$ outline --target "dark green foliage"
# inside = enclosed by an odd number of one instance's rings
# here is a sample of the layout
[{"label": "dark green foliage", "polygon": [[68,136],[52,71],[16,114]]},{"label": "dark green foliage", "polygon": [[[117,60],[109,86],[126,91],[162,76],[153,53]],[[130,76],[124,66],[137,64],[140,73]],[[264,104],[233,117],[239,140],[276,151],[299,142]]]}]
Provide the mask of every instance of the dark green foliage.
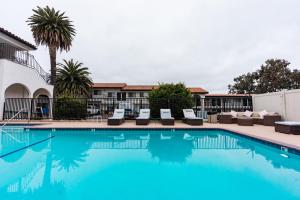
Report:
[{"label": "dark green foliage", "polygon": [[288,67],[290,63],[288,61],[279,59],[269,59],[262,65],[260,69],[252,73],[248,73],[240,76],[234,79],[234,84],[228,86],[229,90],[229,93],[240,93],[257,94],[280,91],[284,89],[300,89],[300,72],[297,70],[291,71]]},{"label": "dark green foliage", "polygon": [[58,96],[65,95],[71,96],[75,98],[82,97],[88,97],[90,93],[90,89],[92,85],[92,81],[90,77],[90,72],[89,72],[87,67],[82,67],[83,63],[76,62],[72,59],[68,61],[64,60],[63,59],[64,63],[63,64],[59,63],[58,65],[59,67],[57,71],[57,79],[56,83]]},{"label": "dark green foliage", "polygon": [[254,93],[255,89],[255,77],[256,77],[254,73],[247,73],[247,74],[239,76],[240,77],[234,78],[234,85],[229,85],[229,93],[247,94],[251,94]]},{"label": "dark green foliage", "polygon": [[62,98],[57,98],[55,101],[55,107],[54,105],[55,113],[55,119],[58,120],[66,120],[81,119],[85,119],[87,116],[87,104],[86,99],[78,99],[66,97],[60,97]]},{"label": "dark green foliage", "polygon": [[183,114],[182,109],[188,108],[192,108],[194,104],[193,98],[190,92],[185,86],[184,84],[180,83],[176,84],[160,84],[158,89],[152,90],[149,94],[149,99],[151,112],[151,116],[154,118],[159,118],[160,116],[160,109],[168,108],[171,109],[172,114],[174,118],[179,119],[183,118]]}]

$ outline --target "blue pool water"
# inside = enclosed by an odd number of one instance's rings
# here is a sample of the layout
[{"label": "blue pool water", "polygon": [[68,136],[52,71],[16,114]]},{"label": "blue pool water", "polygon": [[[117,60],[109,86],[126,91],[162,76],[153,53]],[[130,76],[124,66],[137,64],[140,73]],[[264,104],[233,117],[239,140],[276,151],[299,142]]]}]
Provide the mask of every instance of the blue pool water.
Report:
[{"label": "blue pool water", "polygon": [[21,128],[7,129],[5,134],[1,133],[0,142],[0,199],[11,200],[51,200],[56,199],[67,200],[96,199],[115,200],[120,199],[129,200],[157,200],[224,199],[237,200],[268,199],[285,200],[300,199],[300,157],[294,154],[290,154],[222,130],[175,130],[151,130],[111,130],[81,131],[77,130],[51,131],[31,130],[26,132]]}]

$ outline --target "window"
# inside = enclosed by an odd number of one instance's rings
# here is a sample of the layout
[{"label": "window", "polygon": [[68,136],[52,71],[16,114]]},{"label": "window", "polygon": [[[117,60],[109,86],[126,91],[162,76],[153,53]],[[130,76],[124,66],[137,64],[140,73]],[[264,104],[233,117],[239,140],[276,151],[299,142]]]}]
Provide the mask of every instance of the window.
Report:
[{"label": "window", "polygon": [[136,97],[136,93],[132,92],[129,92],[128,95],[129,98],[133,98]]},{"label": "window", "polygon": [[117,95],[117,100],[120,101],[121,99],[121,94],[123,93],[118,92]]},{"label": "window", "polygon": [[95,90],[93,91],[94,95],[101,95],[101,90]]},{"label": "window", "polygon": [[108,98],[112,98],[113,97],[113,93],[112,92],[108,92],[108,96],[107,94]]},{"label": "window", "polygon": [[124,91],[122,94],[122,101],[126,101],[126,93]]},{"label": "window", "polygon": [[140,92],[140,97],[145,97],[145,93],[144,92]]},{"label": "window", "polygon": [[117,100],[119,101],[123,100],[121,101],[126,101],[126,93],[124,92],[118,92],[117,95]]}]

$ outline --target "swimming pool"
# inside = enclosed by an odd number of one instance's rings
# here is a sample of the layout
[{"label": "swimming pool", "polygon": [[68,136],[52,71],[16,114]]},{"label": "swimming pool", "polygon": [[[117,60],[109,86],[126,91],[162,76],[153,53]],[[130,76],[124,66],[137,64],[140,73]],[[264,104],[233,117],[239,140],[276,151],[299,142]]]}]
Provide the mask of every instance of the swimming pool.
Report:
[{"label": "swimming pool", "polygon": [[262,144],[223,130],[113,130],[25,130],[21,128],[6,129],[9,134],[1,134],[0,147],[0,198],[5,200],[18,199],[46,199],[75,199],[101,199],[110,200],[123,199],[138,200],[169,199],[175,200],[204,199],[282,199],[287,200],[300,199],[300,156],[273,147]]}]

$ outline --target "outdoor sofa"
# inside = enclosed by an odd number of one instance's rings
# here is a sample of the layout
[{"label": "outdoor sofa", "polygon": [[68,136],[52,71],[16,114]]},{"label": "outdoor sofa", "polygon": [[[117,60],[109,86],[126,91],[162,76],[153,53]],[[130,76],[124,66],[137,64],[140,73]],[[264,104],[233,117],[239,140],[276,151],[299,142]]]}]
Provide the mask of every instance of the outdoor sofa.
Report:
[{"label": "outdoor sofa", "polygon": [[252,119],[253,123],[254,124],[258,124],[268,126],[274,126],[276,121],[281,121],[281,116],[278,114],[274,112],[261,111],[259,112],[252,112],[248,111],[244,112],[236,112],[233,111],[229,112],[224,112],[220,114],[219,113],[218,119],[219,123],[224,124],[231,124],[236,123],[238,122],[238,118],[243,118],[247,117]]},{"label": "outdoor sofa", "polygon": [[124,116],[125,112],[125,110],[123,109],[115,109],[112,117],[108,118],[108,122],[107,120],[108,125],[118,125],[122,124],[125,120]]},{"label": "outdoor sofa", "polygon": [[140,109],[140,111],[139,115],[136,119],[136,125],[148,125],[150,121],[150,109]]},{"label": "outdoor sofa", "polygon": [[161,118],[160,120],[163,126],[164,125],[174,125],[175,122],[173,117],[171,115],[171,110],[169,109],[160,109],[160,118]]},{"label": "outdoor sofa", "polygon": [[194,113],[193,109],[183,109],[184,119],[183,117],[183,122],[190,125],[194,126],[198,126],[203,125],[203,119],[201,118],[196,117],[195,113]]},{"label": "outdoor sofa", "polygon": [[279,122],[275,122],[275,131],[278,132],[282,133],[291,134],[300,135],[300,122],[285,121],[281,121]]}]

